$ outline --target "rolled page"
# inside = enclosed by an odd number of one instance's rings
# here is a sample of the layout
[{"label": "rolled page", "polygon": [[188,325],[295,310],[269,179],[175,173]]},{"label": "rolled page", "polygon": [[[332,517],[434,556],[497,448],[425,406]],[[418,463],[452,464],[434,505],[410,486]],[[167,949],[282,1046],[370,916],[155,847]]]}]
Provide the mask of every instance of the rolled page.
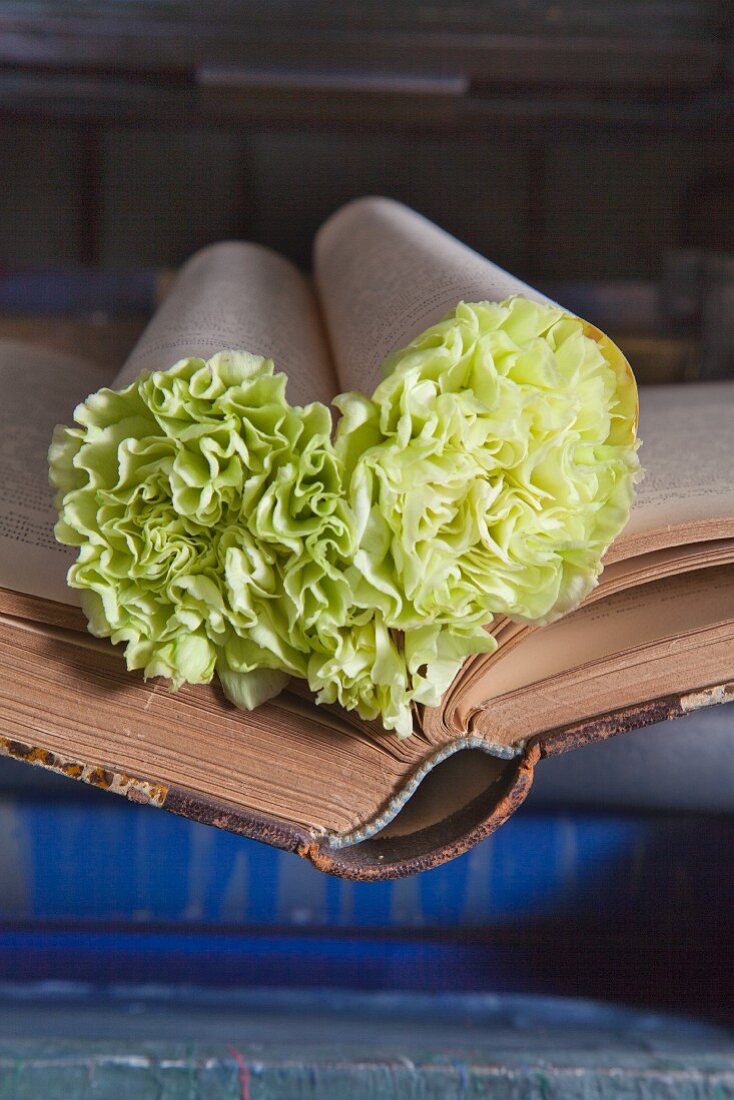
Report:
[{"label": "rolled page", "polygon": [[491,262],[402,204],[385,198],[371,197],[352,202],[335,213],[322,227],[316,238],[314,263],[317,286],[327,322],[340,388],[371,394],[381,379],[380,366],[389,353],[408,344],[413,338],[438,321],[459,302],[499,301],[516,294],[543,303],[550,302],[545,296]]},{"label": "rolled page", "polygon": [[330,402],[337,387],[315,299],[306,279],[290,261],[262,246],[239,242],[224,242],[207,247],[193,256],[183,267],[171,289],[112,385],[118,389],[133,381],[142,370],[165,370],[184,357],[209,358],[223,350],[242,350],[274,360],[276,369],[288,375],[288,400],[296,406],[316,401]]}]

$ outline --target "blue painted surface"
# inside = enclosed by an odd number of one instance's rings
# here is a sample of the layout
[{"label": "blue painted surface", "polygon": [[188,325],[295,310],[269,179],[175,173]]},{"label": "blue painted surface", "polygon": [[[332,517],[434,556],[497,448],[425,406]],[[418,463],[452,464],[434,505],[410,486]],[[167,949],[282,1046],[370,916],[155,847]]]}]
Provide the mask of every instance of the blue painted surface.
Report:
[{"label": "blue painted surface", "polygon": [[523,813],[465,856],[421,876],[389,883],[359,884],[326,877],[295,856],[144,807],[135,807],[108,797],[53,800],[6,795],[0,802],[0,981],[168,982],[228,986],[407,991],[493,991],[608,998],[731,1019],[734,982],[734,822],[727,818]]},{"label": "blue painted surface", "polygon": [[207,923],[350,929],[426,929],[515,928],[523,922],[583,917],[658,923],[673,913],[678,924],[712,928],[723,921],[734,903],[734,821],[724,818],[527,813],[516,816],[495,835],[459,859],[420,876],[396,882],[357,884],[324,876],[293,855],[148,808],[133,807],[111,799],[102,802],[40,801],[7,797],[0,801],[0,823],[5,841],[0,856],[0,921],[48,920]]},{"label": "blue painted surface", "polygon": [[503,965],[502,951],[487,943],[413,939],[392,936],[368,937],[353,935],[330,936],[202,930],[110,929],[58,929],[30,927],[0,930],[0,981],[30,981],[147,982],[172,981],[223,986],[328,988],[345,987],[360,990],[456,990],[511,989],[515,979],[514,952],[507,954],[507,967]]},{"label": "blue painted surface", "polygon": [[152,271],[118,272],[79,268],[78,269],[0,273],[0,313],[77,316],[102,312],[114,316],[148,314],[155,308],[157,272]]},{"label": "blue painted surface", "polygon": [[201,986],[226,988],[340,990],[391,993],[512,993],[592,997],[733,1021],[734,964],[732,946],[704,938],[681,949],[663,938],[589,934],[571,926],[549,933],[536,929],[505,939],[490,933],[470,937],[446,934],[264,931],[176,926],[161,929],[154,926],[29,926],[0,927],[0,983],[15,983],[70,983]]}]

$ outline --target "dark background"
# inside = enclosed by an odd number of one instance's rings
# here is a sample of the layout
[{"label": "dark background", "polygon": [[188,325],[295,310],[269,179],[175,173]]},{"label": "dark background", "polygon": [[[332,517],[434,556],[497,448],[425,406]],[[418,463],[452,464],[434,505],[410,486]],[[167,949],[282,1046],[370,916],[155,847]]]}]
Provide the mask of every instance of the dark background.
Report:
[{"label": "dark background", "polygon": [[[17,271],[149,271],[178,265],[195,249],[218,238],[237,237],[267,243],[307,267],[314,230],[339,204],[364,193],[387,193],[412,205],[496,261],[606,328],[621,342],[644,382],[718,376],[734,373],[734,172],[731,5],[720,0],[668,0],[579,3],[572,0],[347,2],[336,5],[320,0],[217,0],[203,5],[177,0],[71,0],[67,3],[0,1],[0,264],[8,276],[0,290],[1,334],[27,336],[28,328],[14,322],[24,314],[147,314],[156,301],[95,284],[80,297],[36,284],[7,282]],[[86,340],[58,325],[45,331],[47,342],[75,347],[117,366],[141,326],[122,325]]]},{"label": "dark background", "polygon": [[561,0],[401,3],[256,0],[202,4],[132,0],[28,4],[0,2],[0,177],[4,189],[0,263],[10,267],[86,263],[117,267],[174,265],[209,241],[230,235],[265,242],[306,265],[313,231],[334,208],[355,195],[380,191],[407,202],[521,276],[538,279],[651,278],[660,274],[667,250],[689,246],[722,251],[734,249],[734,151],[732,147],[732,7],[716,0],[667,0],[582,3]]},{"label": "dark background", "polygon": [[[177,0],[71,0],[67,3],[0,1],[0,266],[8,273],[39,270],[146,271],[179,265],[194,249],[219,238],[235,237],[267,243],[307,267],[314,230],[336,206],[363,193],[386,193],[412,205],[503,266],[550,291],[619,338],[644,382],[731,374],[734,250],[734,170],[731,5],[719,0],[626,0],[594,3],[559,0],[328,3],[323,0],[217,0],[203,5]],[[154,303],[132,297],[88,290],[77,312],[147,313]],[[58,295],[26,287],[24,299],[13,283],[10,307],[0,291],[0,313],[60,313]],[[91,355],[123,359],[135,327],[110,346],[92,342]]]}]

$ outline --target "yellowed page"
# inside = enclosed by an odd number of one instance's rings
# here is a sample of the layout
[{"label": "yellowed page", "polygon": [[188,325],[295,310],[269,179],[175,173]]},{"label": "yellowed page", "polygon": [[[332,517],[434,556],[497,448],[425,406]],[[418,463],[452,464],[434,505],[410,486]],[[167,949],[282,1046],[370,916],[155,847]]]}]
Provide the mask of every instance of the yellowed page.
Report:
[{"label": "yellowed page", "polygon": [[306,279],[290,261],[262,246],[240,242],[224,242],[202,249],[185,264],[159,310],[155,314],[114,383],[117,388],[131,381],[143,370],[165,370],[182,358],[192,356],[207,358],[224,349],[243,350],[274,359],[276,368],[289,375],[287,397],[295,406],[317,400],[329,403],[337,387],[315,299]]},{"label": "yellowed page", "polygon": [[[639,708],[640,704],[673,696],[690,708],[725,700],[726,692],[721,687],[733,679],[732,656],[734,652],[734,618],[691,630],[672,638],[667,637],[581,665],[531,686],[525,686],[488,701],[470,717],[470,727],[473,733],[488,737],[493,743],[510,744],[579,723],[589,723],[588,732],[603,736],[610,728],[606,721],[611,712]],[[598,727],[591,719],[602,716]],[[701,700],[686,699],[691,694]],[[716,689],[712,694],[706,688]]]},{"label": "yellowed page", "polygon": [[[532,633],[502,659],[496,660],[481,686],[481,697],[474,700],[475,705],[613,655],[624,653],[666,638],[674,639],[690,632],[734,619],[734,566],[724,565],[651,582],[618,593],[579,609],[558,622]],[[463,697],[462,707],[470,707],[473,701]],[[675,648],[672,644],[670,660],[675,662]]]},{"label": "yellowed page", "polygon": [[74,407],[91,392],[110,381],[98,367],[68,355],[16,341],[2,340],[0,344],[0,381],[3,397],[0,407],[0,587],[65,603],[78,603],[78,595],[66,587],[66,573],[75,556],[75,550],[58,545],[52,535],[56,514],[53,504],[53,491],[48,482],[47,454],[54,426],[58,423],[71,423]]},{"label": "yellowed page", "polygon": [[734,535],[734,382],[715,382],[640,388],[640,436],[644,442],[640,456],[646,475],[638,487],[635,505],[622,540],[632,539],[658,529],[675,528],[716,519],[731,520]]},{"label": "yellowed page", "polygon": [[314,270],[319,296],[325,315],[340,388],[371,393],[380,380],[380,365],[388,353],[401,347],[452,309],[460,301],[498,301],[517,293],[537,301],[548,302],[544,296],[466,246],[412,210],[392,200],[372,197],[358,200],[338,210],[321,228],[315,241]]}]

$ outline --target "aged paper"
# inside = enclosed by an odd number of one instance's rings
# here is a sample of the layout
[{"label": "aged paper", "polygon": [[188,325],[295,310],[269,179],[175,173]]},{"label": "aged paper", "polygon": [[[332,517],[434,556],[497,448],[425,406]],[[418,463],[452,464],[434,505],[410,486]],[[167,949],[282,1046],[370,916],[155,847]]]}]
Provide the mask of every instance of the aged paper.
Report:
[{"label": "aged paper", "polygon": [[66,603],[78,603],[78,595],[66,586],[66,573],[77,552],[56,543],[53,534],[56,512],[53,505],[53,489],[49,486],[47,455],[54,427],[59,423],[71,423],[74,407],[92,392],[109,381],[100,368],[73,357],[21,342],[2,340],[0,344],[0,383],[4,397],[0,407],[0,587]]},{"label": "aged paper", "polygon": [[640,433],[643,443],[640,455],[646,476],[638,487],[636,502],[623,538],[632,537],[652,529],[669,526],[674,527],[714,518],[734,518],[734,382],[710,382],[693,384],[642,387],[640,391]]},{"label": "aged paper", "polygon": [[[481,691],[482,701],[546,680],[572,669],[666,639],[672,639],[734,619],[734,565],[723,565],[649,582],[609,596],[579,609],[558,622],[531,633],[517,647],[493,662],[491,674],[486,677]],[[675,662],[675,645],[671,644],[670,661]]]},{"label": "aged paper", "polygon": [[548,299],[405,206],[385,198],[365,198],[341,208],[321,228],[316,238],[314,260],[315,278],[330,337],[340,388],[371,394],[380,380],[380,367],[385,357],[440,319],[460,301],[499,301],[515,293],[545,303]]},{"label": "aged paper", "polygon": [[329,403],[337,387],[314,296],[305,277],[288,260],[266,248],[241,242],[222,242],[198,252],[183,267],[174,284],[113,384],[118,388],[134,380],[141,370],[165,370],[182,358],[192,356],[207,358],[222,350],[242,350],[273,359],[277,369],[289,375],[287,398],[295,406],[318,400]]}]

